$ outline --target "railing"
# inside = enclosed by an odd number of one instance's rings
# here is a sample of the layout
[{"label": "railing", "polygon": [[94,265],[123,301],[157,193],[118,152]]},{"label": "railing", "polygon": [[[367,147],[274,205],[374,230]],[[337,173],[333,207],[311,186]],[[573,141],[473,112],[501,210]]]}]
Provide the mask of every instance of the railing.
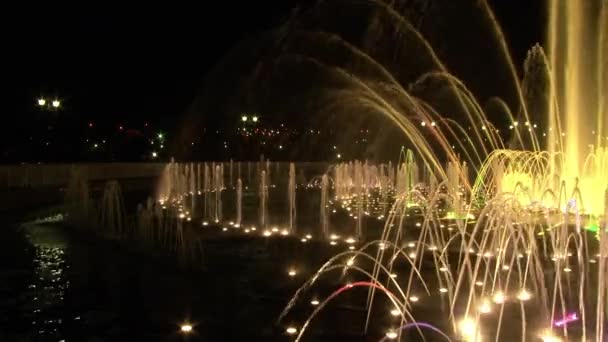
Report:
[{"label": "railing", "polygon": [[[154,178],[161,175],[166,163],[77,163],[73,164],[34,164],[0,165],[0,189],[15,188],[60,187],[68,185],[72,168],[79,168],[81,172],[85,172],[88,180],[93,181],[101,181],[113,179],[118,180],[136,178]],[[317,162],[298,162],[295,169],[304,171],[305,177],[310,178],[316,175],[320,175],[327,171],[329,163]],[[250,182],[257,183],[257,172],[258,162],[240,162],[241,178],[255,177]],[[289,167],[289,162],[271,162],[271,175],[275,174],[278,169],[281,181],[287,182],[287,175]],[[239,163],[234,161],[232,181],[236,182]],[[224,162],[224,176],[229,178],[229,170],[230,162]],[[264,164],[259,167],[265,168],[266,164]]]},{"label": "railing", "polygon": [[49,187],[65,186],[69,180],[72,168],[78,168],[85,171],[89,180],[93,181],[97,181],[113,179],[142,178],[156,177],[160,175],[165,164],[163,163],[93,163],[89,164],[32,164],[10,165],[0,165],[0,188]]}]

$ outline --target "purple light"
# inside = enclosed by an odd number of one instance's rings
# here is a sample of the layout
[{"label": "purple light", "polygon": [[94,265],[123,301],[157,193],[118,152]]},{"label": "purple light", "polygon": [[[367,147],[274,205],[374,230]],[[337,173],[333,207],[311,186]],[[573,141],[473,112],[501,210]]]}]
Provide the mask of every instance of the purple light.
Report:
[{"label": "purple light", "polygon": [[559,320],[555,320],[554,322],[554,326],[559,327],[561,327],[567,324],[578,320],[578,317],[576,313],[572,313]]}]

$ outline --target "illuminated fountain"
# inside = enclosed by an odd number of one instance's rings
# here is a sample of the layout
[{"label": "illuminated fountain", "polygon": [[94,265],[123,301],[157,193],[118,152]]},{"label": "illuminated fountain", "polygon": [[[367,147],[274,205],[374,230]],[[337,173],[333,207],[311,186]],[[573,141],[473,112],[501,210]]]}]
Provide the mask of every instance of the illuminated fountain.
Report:
[{"label": "illuminated fountain", "polygon": [[[371,0],[356,4],[370,12],[365,43],[359,44],[323,27],[298,26],[297,17],[291,24],[273,69],[288,72],[302,66],[326,75],[333,82],[323,97],[329,112],[342,106],[380,113],[400,128],[411,151],[403,148],[398,163],[385,165],[359,161],[335,164],[310,187],[320,192],[319,221],[321,235],[336,248],[349,247],[329,260],[298,289],[279,319],[283,321],[295,306],[303,303],[314,306],[296,328],[291,321],[285,332],[299,340],[313,327],[315,317],[332,301],[349,291],[360,291],[367,318],[360,333],[374,334],[374,324],[385,324],[384,340],[401,339],[407,331],[428,332],[449,340],[581,340],[604,341],[608,291],[608,251],[607,224],[608,152],[606,146],[606,28],[607,6],[605,1],[550,1],[548,55],[539,45],[532,48],[526,61],[524,81],[519,80],[502,32],[487,2],[476,2],[497,42],[511,75],[518,102],[514,114],[504,100],[494,98],[490,101],[509,122],[511,137],[507,138],[490,121],[484,107],[465,83],[450,73],[423,35],[402,15],[385,1]],[[390,44],[406,50],[430,65],[410,82],[396,79],[403,71],[379,58],[373,38],[394,33]],[[271,164],[261,156],[253,172],[251,163],[247,163],[248,185],[258,183],[259,222],[265,238],[288,230],[267,229]],[[193,191],[192,170],[170,163],[167,174],[168,185],[159,198],[171,202],[167,217],[183,214],[176,210]],[[205,164],[203,182],[205,216],[220,221],[223,165]],[[333,274],[346,283],[324,298],[306,298],[309,290]],[[366,241],[373,196],[381,196],[384,207],[375,215],[383,225],[380,236]],[[343,238],[330,231],[330,215],[337,210],[353,224],[347,227],[359,240]],[[451,119],[423,93],[428,87],[449,97],[459,120]],[[290,165],[288,187],[289,227],[293,231],[295,219],[295,172]],[[534,83],[547,77],[539,105],[533,105]],[[185,223],[172,219],[164,232],[177,232],[176,245]],[[237,180],[237,225],[242,198],[242,185]],[[341,3],[321,1],[312,11]],[[426,314],[422,323],[417,316],[422,305]],[[387,326],[382,313],[395,317]],[[337,50],[347,58],[332,58]],[[547,118],[540,127],[532,121]],[[273,180],[280,180],[278,165]]]},{"label": "illuminated fountain", "polygon": [[289,169],[288,190],[288,194],[287,198],[289,209],[289,223],[288,225],[290,233],[294,233],[296,218],[296,181],[295,164],[290,162]]},{"label": "illuminated fountain", "polygon": [[68,222],[81,227],[85,227],[85,223],[89,220],[93,209],[90,196],[90,191],[85,168],[73,167],[70,171],[70,177],[66,191],[65,200],[64,198]]},{"label": "illuminated fountain", "polygon": [[237,179],[236,192],[236,211],[237,215],[236,218],[235,226],[239,227],[241,225],[242,219],[242,195],[243,197],[242,190],[242,182],[240,178]]},{"label": "illuminated fountain", "polygon": [[221,193],[223,189],[223,167],[217,164],[215,168],[214,182],[215,202],[214,206],[215,212],[214,218],[216,223],[220,222],[222,219],[222,206]]},{"label": "illuminated fountain", "polygon": [[326,239],[328,239],[330,234],[329,231],[329,202],[328,204],[329,196],[329,178],[327,174],[323,174],[321,181],[321,196],[319,210],[320,208],[320,218],[321,230],[322,236]]},{"label": "illuminated fountain", "polygon": [[101,201],[100,208],[101,218],[100,225],[104,233],[102,233],[114,238],[122,238],[126,233],[125,210],[120,184],[116,181],[108,181],[105,185]]},{"label": "illuminated fountain", "polygon": [[259,183],[258,193],[259,203],[259,222],[261,228],[265,228],[268,222],[267,223],[268,210],[267,205],[269,193],[269,189],[267,181],[267,176],[266,171],[262,170],[260,174]]},{"label": "illuminated fountain", "polygon": [[[536,63],[549,79],[546,91],[547,112],[532,112],[527,102],[527,85],[519,80],[504,37],[489,5],[483,0],[477,6],[489,23],[510,73],[519,100],[516,115],[502,99],[491,100],[511,123],[512,141],[503,138],[489,120],[484,109],[463,82],[449,72],[422,34],[388,3],[373,0],[358,4],[371,12],[366,34],[373,36],[395,32],[394,45],[403,39],[423,50],[416,58],[427,58],[433,67],[406,88],[393,75],[390,64],[377,59],[369,45],[357,44],[322,26],[299,25],[298,16],[289,23],[293,37],[286,38],[276,64],[290,67],[305,66],[345,85],[338,90],[325,94],[332,109],[343,103],[383,114],[399,127],[412,148],[395,167],[396,197],[385,223],[381,238],[333,257],[299,288],[279,318],[281,322],[300,301],[305,301],[307,290],[333,273],[357,275],[364,280],[347,283],[317,303],[299,327],[289,326],[297,342],[327,304],[345,292],[368,288],[366,306],[367,318],[363,333],[378,320],[379,305],[401,320],[387,331],[385,339],[401,339],[404,329],[436,329],[456,340],[566,340],[605,341],[608,241],[608,169],[606,104],[607,78],[606,74],[608,4],[604,1],[550,1],[548,56],[538,45],[532,49],[526,64],[527,73],[539,72],[530,67]],[[365,164],[358,162],[341,164],[334,169],[335,200],[352,204],[359,218],[363,215],[354,197],[365,198],[373,171]],[[458,122],[444,117],[439,109],[419,95],[423,88],[441,83],[463,115]],[[427,325],[416,321],[416,307],[425,302],[440,313],[441,302],[447,306],[448,313]],[[348,54],[353,63],[324,56],[315,47]],[[310,10],[312,19],[326,7],[340,6],[323,2]],[[532,123],[532,117],[548,116],[546,128]],[[410,208],[421,212],[414,222]],[[475,175],[471,183],[469,169]],[[290,47],[290,38],[297,43]]]}]

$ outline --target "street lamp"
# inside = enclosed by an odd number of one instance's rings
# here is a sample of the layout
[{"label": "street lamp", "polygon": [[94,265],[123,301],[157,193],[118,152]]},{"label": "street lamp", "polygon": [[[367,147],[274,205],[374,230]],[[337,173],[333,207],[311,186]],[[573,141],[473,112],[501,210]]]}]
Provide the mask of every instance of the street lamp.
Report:
[{"label": "street lamp", "polygon": [[257,122],[258,121],[258,117],[257,116],[253,116],[252,119],[253,122]]},{"label": "street lamp", "polygon": [[247,116],[242,116],[241,120],[243,121],[241,122],[247,122],[248,118]]},{"label": "street lamp", "polygon": [[53,100],[51,104],[52,104],[52,107],[56,108],[60,107],[60,103],[61,104],[59,100]]},{"label": "street lamp", "polygon": [[43,106],[46,104],[46,100],[43,98],[39,98],[37,101],[38,105],[42,107]]}]

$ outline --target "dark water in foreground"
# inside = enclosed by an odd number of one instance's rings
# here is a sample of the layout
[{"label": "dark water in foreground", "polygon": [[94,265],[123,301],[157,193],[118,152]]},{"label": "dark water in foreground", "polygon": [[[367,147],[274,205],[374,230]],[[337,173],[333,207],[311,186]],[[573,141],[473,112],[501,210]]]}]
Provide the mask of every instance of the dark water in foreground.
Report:
[{"label": "dark water in foreground", "polygon": [[[128,247],[116,245],[110,242],[81,239],[68,234],[62,227],[48,225],[24,228],[17,232],[6,227],[2,240],[0,278],[0,341],[116,341],[120,340],[163,341],[179,341],[185,338],[178,333],[180,324],[190,322],[195,325],[196,333],[188,339],[205,341],[240,340],[257,337],[280,341],[280,332],[274,330],[272,323],[285,301],[286,287],[269,288],[261,276],[271,271],[263,261],[240,255],[238,250],[223,252],[234,256],[211,264],[202,272],[191,272],[177,269],[167,258],[144,256],[129,252]],[[244,248],[243,244],[236,243],[235,249]]]},{"label": "dark water in foreground", "polygon": [[[19,227],[17,223],[5,223],[0,250],[0,341],[285,341],[294,339],[285,334],[285,324],[275,325],[278,315],[304,278],[287,276],[287,269],[296,259],[305,257],[312,271],[313,265],[321,263],[327,256],[316,253],[304,256],[296,242],[284,241],[281,251],[263,240],[239,237],[208,240],[205,245],[205,262],[199,270],[179,269],[171,256],[145,255],[128,245],[75,235],[71,230],[56,224],[29,225]],[[347,336],[349,316],[358,316],[352,323],[360,326],[363,315],[357,310],[349,312],[340,315],[345,321],[339,324],[328,322],[341,330],[338,336],[327,330],[323,336],[312,336],[306,340],[338,340],[361,341],[368,340],[355,333]],[[194,324],[194,333],[186,336],[178,331],[183,323]]]}]

